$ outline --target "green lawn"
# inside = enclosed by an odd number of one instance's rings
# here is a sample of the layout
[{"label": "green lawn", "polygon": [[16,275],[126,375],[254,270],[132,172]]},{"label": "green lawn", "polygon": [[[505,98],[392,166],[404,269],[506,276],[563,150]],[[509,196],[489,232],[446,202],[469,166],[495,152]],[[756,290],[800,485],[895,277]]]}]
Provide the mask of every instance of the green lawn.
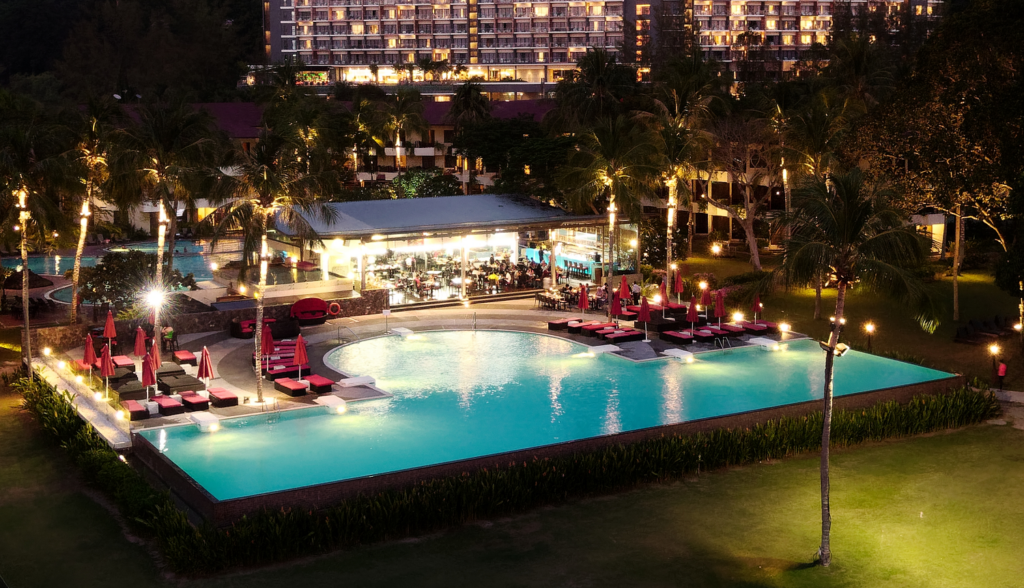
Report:
[{"label": "green lawn", "polygon": [[[956,324],[952,319],[952,282],[949,278],[933,283],[934,297],[944,310],[938,329],[932,334],[925,333],[915,320],[911,310],[872,293],[854,289],[848,297],[846,307],[848,323],[843,339],[862,345],[868,344],[863,324],[873,322],[877,329],[872,341],[873,351],[900,351],[924,359],[929,367],[981,377],[988,382],[992,371],[991,357],[986,347],[952,343],[956,328],[971,319],[990,319],[997,314],[1014,318],[1018,316],[1017,300],[995,286],[992,276],[984,273],[970,272],[960,279],[961,321]],[[767,320],[790,322],[796,331],[824,339],[829,331],[828,317],[835,312],[835,290],[824,290],[822,298],[822,321],[813,321],[814,289],[795,289],[788,292],[780,291],[762,298]],[[1019,338],[1009,337],[999,341],[1003,354],[1003,360],[1009,367],[1005,388],[1019,390],[1024,389],[1024,359]],[[686,261],[689,272],[713,272],[718,279],[752,270],[749,263],[735,259],[692,258]],[[749,314],[749,308],[738,308],[742,305],[737,301],[737,309]],[[776,259],[769,259],[765,265],[767,270]]]},{"label": "green lawn", "polygon": [[[969,587],[1019,587],[1024,571],[1020,550],[1024,537],[1024,432],[1007,427],[977,426],[965,430],[837,452],[833,461],[834,539],[835,563],[829,570],[808,566],[818,541],[817,460],[812,456],[707,474],[685,481],[536,511],[507,520],[487,521],[431,536],[326,555],[286,565],[188,582],[190,586],[233,588],[275,586],[514,586]],[[0,573],[12,588],[55,586],[173,586],[181,583],[163,576],[145,547],[126,540],[110,513],[87,496],[60,451],[44,441],[27,416],[14,410],[15,397],[0,394]]]}]

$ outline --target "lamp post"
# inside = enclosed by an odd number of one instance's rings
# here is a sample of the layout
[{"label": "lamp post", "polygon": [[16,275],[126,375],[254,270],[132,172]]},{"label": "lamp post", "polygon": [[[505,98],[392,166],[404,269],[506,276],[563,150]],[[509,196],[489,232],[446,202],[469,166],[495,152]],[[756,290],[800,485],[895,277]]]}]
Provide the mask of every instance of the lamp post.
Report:
[{"label": "lamp post", "polygon": [[[703,293],[708,287],[708,283],[705,281],[701,281],[698,285],[701,292],[701,297],[703,300]],[[708,318],[708,311],[705,307],[705,320],[709,319]],[[698,312],[700,309],[698,306]]]},{"label": "lamp post", "polygon": [[872,336],[875,330],[875,327],[873,323],[869,322],[864,327],[867,334],[868,352],[872,354]]},{"label": "lamp post", "polygon": [[29,277],[27,239],[27,224],[31,217],[26,205],[27,192],[24,187],[18,189],[19,225],[14,228],[22,233],[20,243],[22,262],[22,299],[24,326],[24,350],[27,372],[30,379],[34,378],[32,366],[29,314]]},{"label": "lamp post", "polygon": [[988,347],[992,359],[992,363],[993,371],[997,370],[997,359],[1001,350],[998,344],[993,344]]},{"label": "lamp post", "polygon": [[[169,222],[163,202],[161,200],[158,204],[159,213],[158,224],[157,263],[156,271],[155,288],[162,293],[163,290],[163,274],[162,270],[163,256],[167,227]],[[160,336],[160,316],[159,307],[154,307],[154,340],[158,340]]]},{"label": "lamp post", "polygon": [[87,234],[88,226],[88,219],[91,214],[88,198],[83,202],[80,217],[80,230],[79,241],[73,271],[73,279],[72,304],[70,312],[71,316],[71,323],[76,324],[78,320],[77,309],[78,311],[78,288],[81,264],[81,257],[80,253],[84,250]]}]

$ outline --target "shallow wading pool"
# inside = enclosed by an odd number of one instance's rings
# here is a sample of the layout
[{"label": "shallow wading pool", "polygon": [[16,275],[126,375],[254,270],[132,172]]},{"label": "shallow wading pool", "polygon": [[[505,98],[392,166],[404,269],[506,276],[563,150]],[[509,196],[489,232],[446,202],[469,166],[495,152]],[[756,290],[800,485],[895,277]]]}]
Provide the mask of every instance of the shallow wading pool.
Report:
[{"label": "shallow wading pool", "polygon": [[[218,501],[375,475],[694,420],[746,412],[819,399],[823,392],[823,353],[814,340],[792,341],[776,351],[752,347],[700,354],[693,364],[669,358],[638,363],[616,356],[590,354],[586,346],[560,338],[531,333],[496,331],[435,331],[407,337],[386,336],[342,346],[327,353],[325,363],[346,374],[375,376],[378,385],[394,397],[351,404],[344,415],[322,407],[225,420],[218,432],[202,433],[193,425],[146,430],[139,433]],[[844,395],[947,378],[950,374],[853,351],[836,362],[836,395]]]}]

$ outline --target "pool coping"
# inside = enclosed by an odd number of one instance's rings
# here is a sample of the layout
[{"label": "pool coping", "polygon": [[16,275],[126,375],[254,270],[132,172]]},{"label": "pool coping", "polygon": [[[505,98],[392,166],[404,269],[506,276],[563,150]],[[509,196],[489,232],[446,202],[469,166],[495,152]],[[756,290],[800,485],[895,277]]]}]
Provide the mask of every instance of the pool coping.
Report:
[{"label": "pool coping", "polygon": [[[481,470],[485,468],[503,467],[510,463],[555,457],[666,436],[691,434],[715,429],[744,428],[778,418],[806,416],[821,409],[822,400],[812,400],[766,408],[658,426],[564,442],[349,479],[222,500],[217,499],[175,463],[159,451],[153,443],[137,432],[131,434],[133,455],[177,497],[202,518],[218,526],[228,525],[244,516],[266,509],[297,508],[317,510],[359,495],[410,486],[427,480]],[[949,377],[912,384],[884,388],[834,397],[834,409],[862,409],[881,402],[895,400],[902,403],[922,394],[936,395],[966,384],[966,376],[954,375]]]}]

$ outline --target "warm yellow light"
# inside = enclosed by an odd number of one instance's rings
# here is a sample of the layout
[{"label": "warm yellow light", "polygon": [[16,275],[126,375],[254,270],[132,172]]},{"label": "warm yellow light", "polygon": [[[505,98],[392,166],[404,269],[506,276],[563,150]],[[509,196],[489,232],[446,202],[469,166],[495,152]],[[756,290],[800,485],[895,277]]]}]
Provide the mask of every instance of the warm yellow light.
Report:
[{"label": "warm yellow light", "polygon": [[371,236],[371,240],[375,241],[379,241],[387,238],[383,235],[376,234]]},{"label": "warm yellow light", "polygon": [[773,351],[778,351],[781,349],[780,345],[776,344],[772,347]]},{"label": "warm yellow light", "polygon": [[712,254],[717,255],[721,252],[721,246],[717,244],[714,244],[711,249]]},{"label": "warm yellow light", "polygon": [[691,356],[690,356],[685,359],[686,363],[692,363],[694,362],[694,358]]},{"label": "warm yellow light", "polygon": [[83,376],[79,375],[75,378],[76,383],[80,383],[79,384],[83,383]]},{"label": "warm yellow light", "polygon": [[670,266],[672,270],[676,270],[677,268],[677,264],[673,263]]},{"label": "warm yellow light", "polygon": [[1024,326],[1020,323],[1016,323],[1013,328],[1017,331],[1021,331]]},{"label": "warm yellow light", "polygon": [[66,367],[66,362],[62,361],[59,361],[58,364],[58,368],[61,369],[65,369]]},{"label": "warm yellow light", "polygon": [[874,332],[875,331],[875,327],[873,323],[867,323],[864,328],[870,334]]},{"label": "warm yellow light", "polygon": [[787,323],[780,323],[778,326],[779,330],[784,333],[789,331],[791,330],[791,326]]},{"label": "warm yellow light", "polygon": [[698,312],[701,311],[701,306],[702,305],[698,304],[696,305],[696,309]]},{"label": "warm yellow light", "polygon": [[992,355],[996,355],[1000,352],[1000,348],[998,345],[994,344],[989,347],[989,350]]},{"label": "warm yellow light", "polygon": [[347,409],[345,405],[337,405],[336,410],[337,414],[341,414],[345,413]]},{"label": "warm yellow light", "polygon": [[637,247],[638,243],[637,239],[633,239],[631,240],[630,241],[630,246],[635,249]]},{"label": "warm yellow light", "polygon": [[164,299],[163,293],[158,290],[153,290],[148,293],[146,297],[147,302],[150,306],[154,308],[158,308],[162,303]]},{"label": "warm yellow light", "polygon": [[661,298],[660,294],[656,294],[653,299],[656,304],[661,302]]},{"label": "warm yellow light", "polygon": [[219,267],[219,266],[216,262],[212,262],[210,265],[211,270],[213,271],[217,271]]},{"label": "warm yellow light", "polygon": [[52,353],[52,349],[49,347],[45,347],[43,350],[44,357],[45,356],[50,356]]},{"label": "warm yellow light", "polygon": [[744,319],[744,314],[741,312],[735,312],[732,316],[734,322],[738,323],[743,321]]},{"label": "warm yellow light", "polygon": [[219,430],[220,426],[218,423],[213,423],[209,425],[208,430],[210,432],[215,432]]},{"label": "warm yellow light", "polygon": [[238,288],[237,289],[240,294],[244,294],[246,291],[246,286],[243,284],[239,284]]},{"label": "warm yellow light", "polygon": [[708,283],[705,281],[701,281],[699,284],[699,288],[702,290],[704,290],[708,288]]},{"label": "warm yellow light", "polygon": [[98,401],[102,400],[103,395],[102,394],[101,392],[95,392],[94,395],[94,399]]}]

